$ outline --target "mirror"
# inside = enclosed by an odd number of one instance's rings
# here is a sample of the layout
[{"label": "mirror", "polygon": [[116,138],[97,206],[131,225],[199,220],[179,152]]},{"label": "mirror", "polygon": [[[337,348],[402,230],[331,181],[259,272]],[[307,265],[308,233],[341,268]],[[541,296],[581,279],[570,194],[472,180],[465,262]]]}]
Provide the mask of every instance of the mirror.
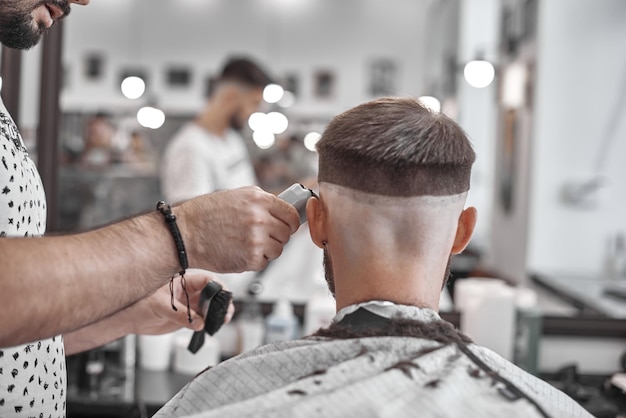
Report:
[{"label": "mirror", "polygon": [[[68,160],[84,151],[85,129],[95,121],[106,132],[111,121],[117,126],[118,147],[131,147],[137,109],[147,103],[164,109],[166,122],[159,130],[140,130],[153,154],[140,171],[108,170],[104,182],[102,170],[88,174],[80,167],[64,173],[87,183],[82,202],[66,199],[68,223],[82,217],[84,223],[69,227],[85,227],[133,212],[150,209],[159,192],[156,169],[163,146],[181,124],[201,108],[209,81],[230,54],[255,57],[295,95],[295,104],[286,110],[292,135],[302,139],[307,132],[319,131],[334,114],[381,94],[438,96],[449,115],[457,117],[475,142],[480,157],[475,168],[471,197],[482,213],[475,245],[484,254],[485,274],[507,278],[516,283],[529,283],[528,274],[553,274],[557,271],[581,271],[591,277],[601,276],[606,239],[626,229],[626,222],[619,209],[626,205],[626,195],[619,192],[624,174],[616,155],[624,155],[624,125],[612,122],[624,107],[626,61],[620,41],[626,35],[618,17],[625,17],[624,4],[606,0],[593,5],[578,3],[575,7],[555,2],[519,1],[496,2],[481,17],[488,25],[473,20],[463,1],[394,1],[392,5],[378,0],[322,1],[263,0],[244,2],[185,0],[96,1],[85,8],[75,7],[65,26],[65,86],[61,97],[65,123],[62,138]],[[467,60],[482,57],[496,62],[496,81],[487,89],[470,88],[462,80],[461,67]],[[124,75],[143,75],[147,93],[135,101],[123,98],[119,86]],[[267,157],[273,150],[261,150],[249,143],[254,158]],[[103,199],[118,206],[98,214]],[[563,309],[554,315],[579,315],[578,309]],[[96,152],[90,158],[97,163],[111,159]],[[463,274],[476,274],[475,268],[462,267]],[[601,177],[615,182],[597,182],[597,175],[604,170]],[[91,208],[86,216],[81,212],[84,205]],[[115,196],[111,194],[123,190],[129,195]]]},{"label": "mirror", "polygon": [[[61,101],[64,117],[64,127],[61,138],[63,155],[61,212],[63,229],[88,227],[110,221],[130,213],[152,209],[153,202],[160,198],[158,166],[164,147],[183,122],[191,118],[202,108],[210,81],[230,56],[248,56],[259,62],[295,98],[292,106],[266,107],[284,112],[289,122],[288,130],[268,149],[263,149],[251,140],[249,131],[244,131],[261,186],[277,193],[300,179],[315,175],[316,159],[314,152],[301,150],[307,133],[320,133],[329,119],[347,108],[381,95],[399,95],[453,97],[455,87],[459,1],[394,1],[393,13],[388,13],[389,5],[378,0],[333,2],[307,0],[292,2],[269,0],[241,2],[184,0],[174,2],[163,0],[126,1],[94,1],[87,7],[74,7],[71,18],[65,22],[64,45],[65,80]],[[266,284],[265,294],[274,295],[279,291],[302,302],[312,294],[292,279],[313,260],[318,264],[322,257],[308,257],[290,248],[279,261],[289,266],[272,266],[264,272]],[[140,127],[135,118],[138,109],[146,104],[162,109],[166,116],[163,126],[155,130]],[[147,89],[140,99],[130,100],[123,96],[119,86],[127,75],[142,76]],[[302,228],[289,246],[303,245],[308,253],[320,251],[308,241],[306,228]],[[299,155],[284,150],[300,145]],[[136,140],[142,155],[138,157],[133,146]],[[236,295],[245,295],[245,289],[233,289]],[[294,157],[306,162],[293,165]],[[244,281],[232,281],[231,289]]]}]

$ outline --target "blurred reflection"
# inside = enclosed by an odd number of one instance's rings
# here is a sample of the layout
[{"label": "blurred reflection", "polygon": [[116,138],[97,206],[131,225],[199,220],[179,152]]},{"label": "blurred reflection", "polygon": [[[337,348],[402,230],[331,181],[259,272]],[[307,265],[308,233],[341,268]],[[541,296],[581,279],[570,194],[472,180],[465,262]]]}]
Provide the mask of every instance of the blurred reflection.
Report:
[{"label": "blurred reflection", "polygon": [[317,154],[307,149],[304,145],[304,139],[296,134],[286,136],[278,137],[277,142],[271,151],[260,155],[256,158],[255,167],[260,185],[266,190],[277,192],[281,191],[292,184],[298,182],[305,184],[308,188],[315,188],[316,182],[317,160]]},{"label": "blurred reflection", "polygon": [[80,164],[87,168],[96,169],[102,169],[106,168],[111,164],[113,156],[113,138],[116,132],[116,129],[109,119],[109,115],[102,113],[98,113],[87,121],[86,131],[84,143],[84,147],[80,156]]},{"label": "blurred reflection", "polygon": [[160,197],[158,180],[156,173],[159,156],[151,135],[131,118],[103,112],[98,112],[91,114],[64,114],[60,146],[59,195],[59,225],[62,231],[85,230],[151,208]]}]

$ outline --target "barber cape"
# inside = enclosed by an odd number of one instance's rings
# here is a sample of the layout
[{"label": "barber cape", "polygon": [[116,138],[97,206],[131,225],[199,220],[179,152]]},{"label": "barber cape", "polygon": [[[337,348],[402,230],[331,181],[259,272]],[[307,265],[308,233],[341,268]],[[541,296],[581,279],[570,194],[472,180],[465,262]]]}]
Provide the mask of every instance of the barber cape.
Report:
[{"label": "barber cape", "polygon": [[[547,383],[527,373],[488,349],[470,343],[437,341],[434,337],[384,336],[334,337],[311,336],[299,340],[272,344],[260,347],[223,362],[197,376],[157,413],[155,417],[360,417],[545,417],[592,417],[589,413],[566,395]],[[393,321],[403,320],[426,328],[434,326],[462,335],[432,310],[398,305],[387,302],[370,302],[345,308],[335,317],[331,328],[344,329],[349,335],[370,334],[377,329],[382,333],[391,332]]]}]

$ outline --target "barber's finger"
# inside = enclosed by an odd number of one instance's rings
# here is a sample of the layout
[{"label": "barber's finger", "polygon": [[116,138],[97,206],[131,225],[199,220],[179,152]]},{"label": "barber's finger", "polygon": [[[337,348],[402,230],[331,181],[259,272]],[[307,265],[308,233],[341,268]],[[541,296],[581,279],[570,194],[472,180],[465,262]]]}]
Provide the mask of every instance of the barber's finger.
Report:
[{"label": "barber's finger", "polygon": [[294,206],[288,203],[277,197],[276,196],[270,209],[270,213],[276,218],[282,221],[288,226],[290,230],[290,234],[295,233],[298,229],[300,225],[300,220],[298,212]]},{"label": "barber's finger", "polygon": [[188,292],[200,292],[208,283],[217,279],[217,276],[206,270],[198,269],[187,269],[185,276],[186,281],[186,285]]},{"label": "barber's finger", "polygon": [[276,220],[272,225],[268,227],[267,232],[270,238],[278,242],[284,246],[289,240],[291,238],[292,232],[289,226],[285,224],[280,221]]},{"label": "barber's finger", "polygon": [[268,241],[268,242],[265,248],[264,257],[269,261],[277,259],[282,253],[285,245],[276,240],[272,239]]},{"label": "barber's finger", "polygon": [[247,270],[252,271],[260,271],[264,270],[267,266],[270,260],[267,255],[264,255],[259,258],[255,257],[254,259],[249,260],[248,266]]},{"label": "barber's finger", "polygon": [[[175,299],[174,304],[177,310],[172,312],[170,319],[176,323],[181,327],[184,327],[196,331],[202,330],[204,326],[204,318],[190,306],[189,313],[186,303],[182,303]],[[191,318],[191,322],[189,322],[188,312]]]},{"label": "barber's finger", "polygon": [[235,311],[235,307],[233,301],[232,303],[232,299],[229,304],[227,312],[224,320],[224,324],[228,324],[232,319],[234,315]]},{"label": "barber's finger", "polygon": [[227,284],[221,279],[215,275],[213,275],[213,281],[217,283],[221,286],[223,290],[227,290],[228,291],[230,290]]}]

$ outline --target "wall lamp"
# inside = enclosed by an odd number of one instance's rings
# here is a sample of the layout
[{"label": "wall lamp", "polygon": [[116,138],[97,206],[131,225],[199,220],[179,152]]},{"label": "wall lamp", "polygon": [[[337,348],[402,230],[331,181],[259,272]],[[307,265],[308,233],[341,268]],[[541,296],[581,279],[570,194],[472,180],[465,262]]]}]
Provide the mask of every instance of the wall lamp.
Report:
[{"label": "wall lamp", "polygon": [[490,62],[483,59],[476,59],[465,64],[463,71],[465,80],[472,86],[476,88],[483,88],[489,86],[493,81],[495,77],[495,66]]}]

